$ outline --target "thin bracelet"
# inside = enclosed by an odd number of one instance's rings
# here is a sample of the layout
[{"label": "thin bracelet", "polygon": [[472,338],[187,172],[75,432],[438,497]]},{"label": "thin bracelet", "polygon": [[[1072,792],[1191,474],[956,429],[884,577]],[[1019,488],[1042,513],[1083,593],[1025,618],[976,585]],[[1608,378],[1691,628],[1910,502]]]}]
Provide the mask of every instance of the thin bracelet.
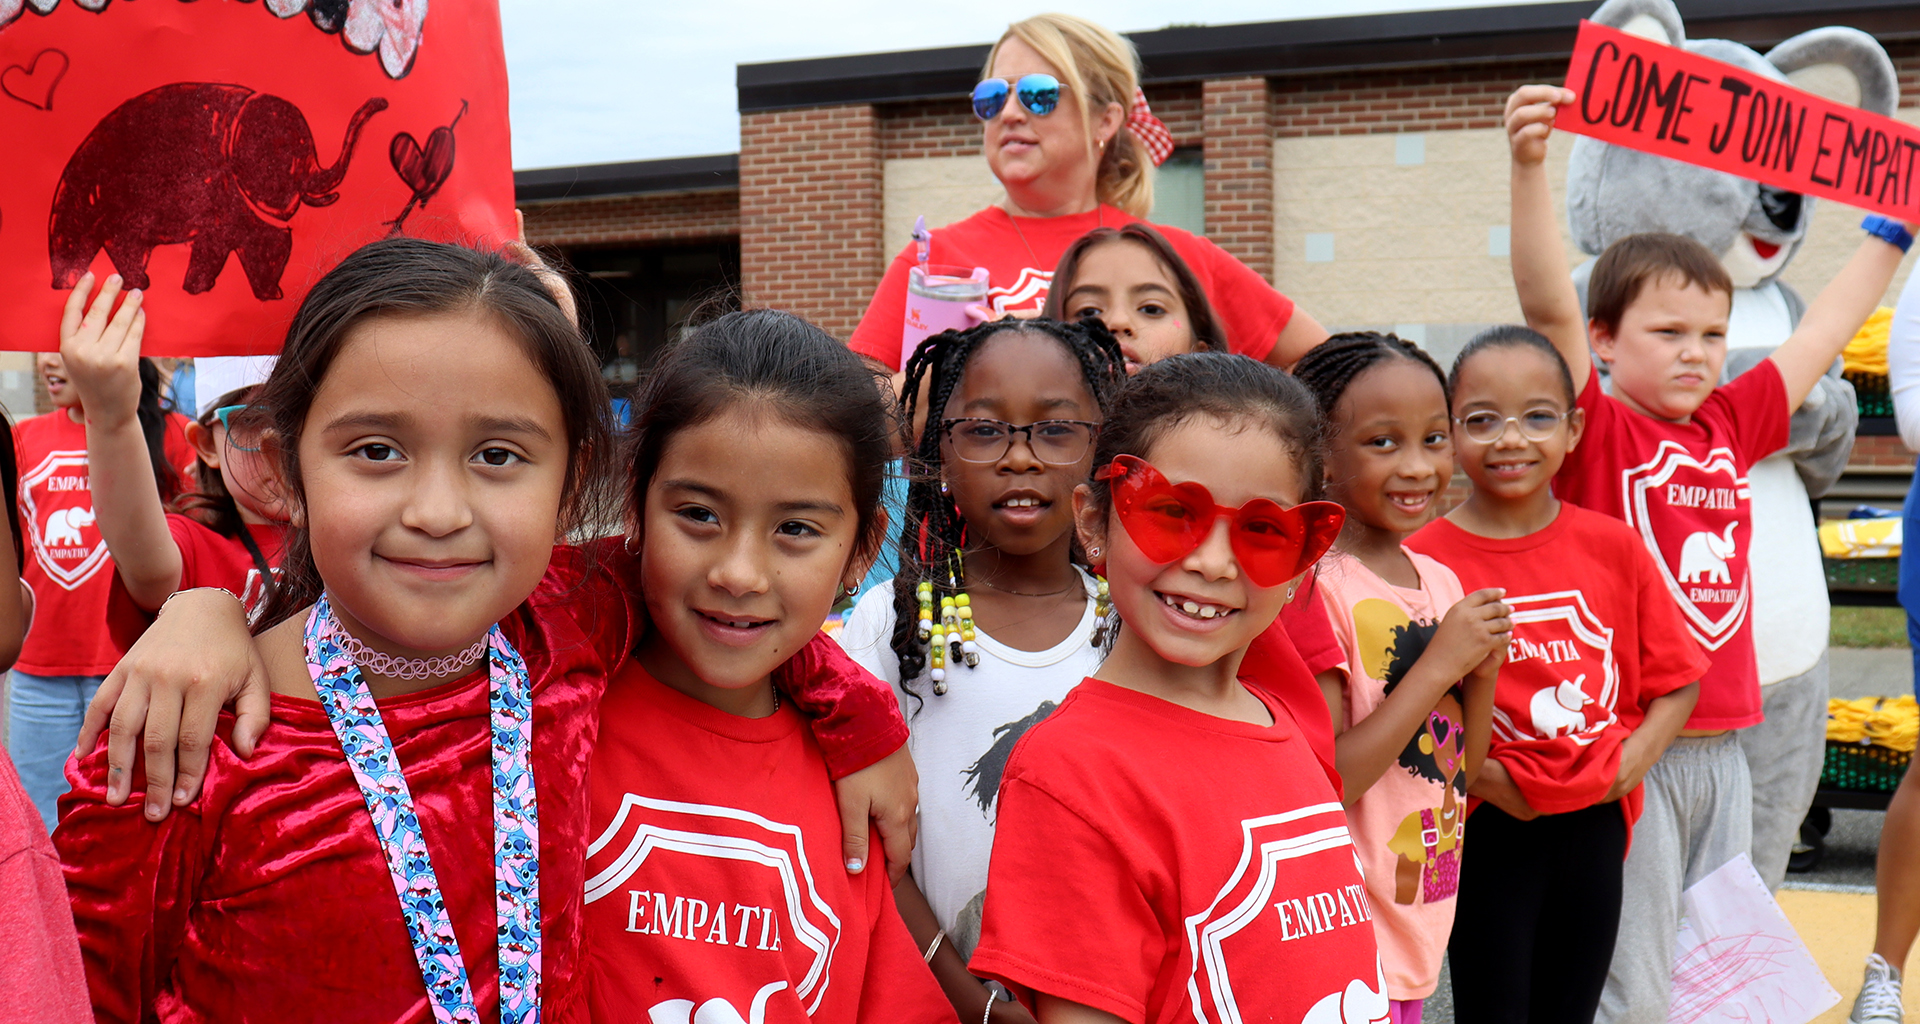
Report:
[{"label": "thin bracelet", "polygon": [[937,931],[935,936],[924,952],[924,961],[930,965],[932,959],[947,936],[947,932],[942,928]]},{"label": "thin bracelet", "polygon": [[212,586],[203,586],[177,591],[167,597],[155,612],[156,620],[164,613],[173,600],[185,594],[201,591],[216,591],[224,594],[243,604],[239,596],[227,588]]},{"label": "thin bracelet", "polygon": [[982,1020],[982,1024],[987,1024],[990,1020],[992,1010],[997,999],[997,995],[991,987],[987,989],[988,998]]}]

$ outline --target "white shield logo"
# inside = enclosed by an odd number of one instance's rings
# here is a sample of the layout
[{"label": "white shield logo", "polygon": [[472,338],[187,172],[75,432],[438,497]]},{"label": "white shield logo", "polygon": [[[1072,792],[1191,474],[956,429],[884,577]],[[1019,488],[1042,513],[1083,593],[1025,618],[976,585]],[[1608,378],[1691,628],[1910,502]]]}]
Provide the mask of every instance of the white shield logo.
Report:
[{"label": "white shield logo", "polygon": [[[1739,474],[1730,449],[1714,448],[1702,463],[1674,441],[1662,441],[1652,460],[1622,472],[1627,523],[1639,532],[1659,568],[1663,579],[1681,609],[1695,638],[1710,650],[1717,650],[1733,637],[1746,616],[1751,597],[1750,580],[1744,572],[1734,581],[1726,561],[1737,554],[1737,512],[1708,530],[1690,531],[1684,536],[1657,537],[1649,510],[1649,496],[1684,472],[1689,483],[1705,478],[1743,504],[1749,499],[1748,479]],[[1691,597],[1687,584],[1732,586],[1737,582],[1738,594],[1718,619],[1707,614]],[[1677,569],[1666,553],[1670,545],[1679,548]]]},{"label": "white shield logo", "polygon": [[52,451],[32,471],[21,478],[19,486],[19,501],[25,513],[23,517],[35,559],[52,580],[64,589],[72,591],[88,580],[111,557],[103,539],[99,539],[80,563],[71,567],[63,565],[53,557],[50,548],[79,548],[85,543],[79,530],[93,525],[95,516],[91,508],[59,508],[43,514],[34,500],[34,489],[65,469],[79,468],[83,474],[88,468],[87,452],[81,451]]}]

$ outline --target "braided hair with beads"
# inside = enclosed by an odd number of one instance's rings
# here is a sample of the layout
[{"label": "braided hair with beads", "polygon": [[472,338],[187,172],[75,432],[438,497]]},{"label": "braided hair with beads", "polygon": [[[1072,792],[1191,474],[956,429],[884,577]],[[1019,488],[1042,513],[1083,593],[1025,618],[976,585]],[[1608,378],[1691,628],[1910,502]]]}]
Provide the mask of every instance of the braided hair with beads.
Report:
[{"label": "braided hair with beads", "polygon": [[[1103,412],[1125,378],[1125,358],[1115,339],[1098,320],[1069,323],[1043,318],[1023,320],[1008,319],[935,335],[923,341],[905,367],[900,418],[908,484],[900,544],[899,572],[893,583],[895,620],[891,641],[904,685],[932,666],[936,693],[945,693],[944,668],[957,647],[973,662],[971,612],[965,592],[963,559],[968,539],[966,524],[953,499],[943,492],[942,417],[973,356],[992,338],[1011,331],[1056,339],[1079,365],[1085,385]],[[1075,542],[1070,557],[1077,566],[1089,564]],[[962,643],[955,643],[948,629],[961,629]],[[917,437],[914,433],[917,413],[925,416]],[[919,403],[924,389],[926,396],[924,410]]]},{"label": "braided hair with beads", "polygon": [[1413,361],[1430,369],[1441,386],[1443,395],[1448,393],[1446,375],[1429,354],[1416,345],[1393,334],[1370,331],[1336,333],[1304,355],[1293,369],[1292,373],[1314,393],[1323,417],[1330,425],[1339,401],[1347,388],[1361,373],[1386,359],[1397,358]]}]

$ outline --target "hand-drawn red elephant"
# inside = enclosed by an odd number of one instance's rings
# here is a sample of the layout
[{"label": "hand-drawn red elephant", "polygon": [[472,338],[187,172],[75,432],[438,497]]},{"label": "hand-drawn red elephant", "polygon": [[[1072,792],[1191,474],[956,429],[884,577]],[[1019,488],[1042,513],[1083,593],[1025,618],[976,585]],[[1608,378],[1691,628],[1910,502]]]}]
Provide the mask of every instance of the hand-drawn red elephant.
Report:
[{"label": "hand-drawn red elephant", "polygon": [[284,226],[304,204],[319,207],[335,202],[361,130],[370,117],[389,106],[386,98],[369,98],[352,116],[335,163],[320,166],[313,135],[301,110],[288,100],[233,84],[174,83],[135,96],[106,115],[84,139],[66,165],[53,199],[48,239],[54,289],[71,289],[102,248],[130,288],[148,288],[147,261],[155,245],[190,243],[192,247],[183,286],[190,295],[210,291],[231,254],[237,254],[255,297],[263,301],[281,298],[280,279],[292,252],[292,228]]}]

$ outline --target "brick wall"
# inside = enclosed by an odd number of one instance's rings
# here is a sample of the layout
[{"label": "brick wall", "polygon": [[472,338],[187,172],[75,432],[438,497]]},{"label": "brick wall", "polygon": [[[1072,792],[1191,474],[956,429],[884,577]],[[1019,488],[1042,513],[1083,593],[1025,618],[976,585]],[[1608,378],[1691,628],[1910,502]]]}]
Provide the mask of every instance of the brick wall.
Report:
[{"label": "brick wall", "polygon": [[1907,449],[1898,436],[1872,436],[1862,435],[1856,437],[1848,462],[1850,466],[1894,467],[1908,469],[1914,466],[1915,454]]},{"label": "brick wall", "polygon": [[1343,135],[1501,127],[1505,101],[1514,89],[1523,84],[1563,81],[1566,68],[1564,60],[1473,67],[1464,69],[1376,73],[1362,72],[1276,80],[1273,85],[1273,133],[1275,137]]},{"label": "brick wall", "polygon": [[1274,273],[1274,234],[1271,107],[1268,81],[1261,78],[1208,80],[1202,85],[1202,114],[1205,160],[1205,234],[1213,241],[1269,281]]},{"label": "brick wall", "polygon": [[731,189],[692,193],[652,194],[523,204],[529,240],[536,245],[584,246],[678,241],[738,236],[740,232],[740,192]]},{"label": "brick wall", "polygon": [[879,279],[883,263],[881,248],[882,180],[881,116],[871,104],[742,114],[739,211],[743,286],[748,303],[790,310],[808,317],[839,338],[849,338]]}]

